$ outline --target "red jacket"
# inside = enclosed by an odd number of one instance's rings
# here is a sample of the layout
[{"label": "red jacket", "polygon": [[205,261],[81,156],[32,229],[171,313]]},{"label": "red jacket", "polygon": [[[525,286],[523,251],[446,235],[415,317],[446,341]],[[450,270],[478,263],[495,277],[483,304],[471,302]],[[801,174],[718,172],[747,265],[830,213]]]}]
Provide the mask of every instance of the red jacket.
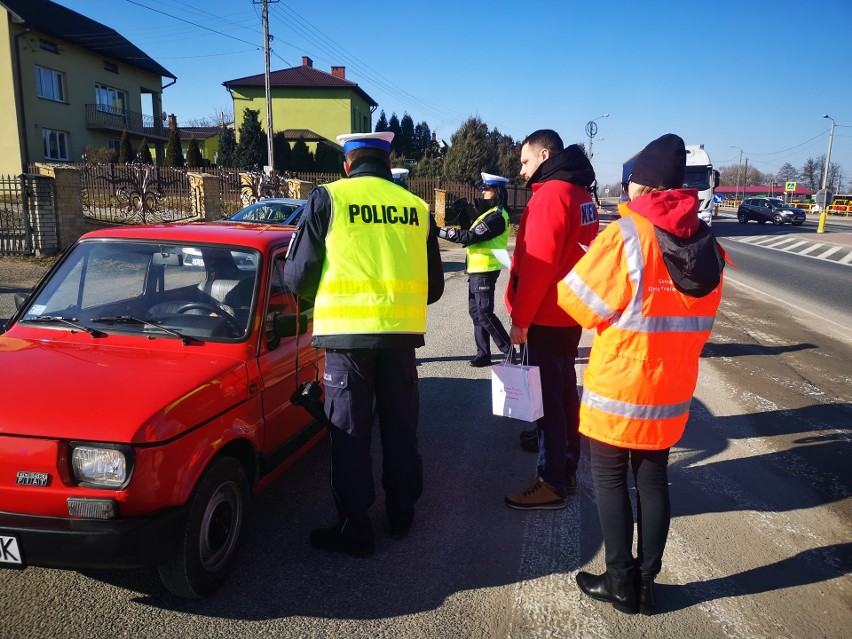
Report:
[{"label": "red jacket", "polygon": [[576,326],[577,322],[557,304],[557,283],[563,279],[583,255],[598,233],[599,225],[597,210],[588,191],[583,187],[558,179],[553,179],[531,185],[534,194],[524,211],[520,222],[505,301],[514,326],[527,329],[532,324],[547,326]]}]

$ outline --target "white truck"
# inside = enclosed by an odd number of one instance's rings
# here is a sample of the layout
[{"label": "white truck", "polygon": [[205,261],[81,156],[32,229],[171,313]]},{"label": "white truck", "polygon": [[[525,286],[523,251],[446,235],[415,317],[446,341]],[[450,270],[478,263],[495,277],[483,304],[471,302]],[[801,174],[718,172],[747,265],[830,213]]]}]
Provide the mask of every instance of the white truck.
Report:
[{"label": "white truck", "polygon": [[[685,177],[683,188],[697,189],[700,203],[699,208],[699,217],[709,225],[712,223],[712,216],[715,205],[714,200],[714,190],[719,184],[719,172],[714,169],[703,144],[685,144],[687,156]],[[623,163],[622,183],[626,183],[630,176],[637,153]],[[626,194],[623,194],[622,199],[626,199]]]}]

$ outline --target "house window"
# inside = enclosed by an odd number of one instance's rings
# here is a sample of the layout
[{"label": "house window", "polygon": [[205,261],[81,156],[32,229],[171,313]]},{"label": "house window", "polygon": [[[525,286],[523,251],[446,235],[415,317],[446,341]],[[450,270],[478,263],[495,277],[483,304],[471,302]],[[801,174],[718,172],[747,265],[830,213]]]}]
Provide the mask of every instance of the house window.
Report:
[{"label": "house window", "polygon": [[69,155],[68,132],[46,129],[42,129],[44,148],[44,155],[45,159],[69,161]]},{"label": "house window", "polygon": [[96,87],[96,100],[98,111],[119,115],[126,116],[127,95],[126,92],[104,85],[97,84]]},{"label": "house window", "polygon": [[57,44],[53,42],[41,39],[39,41],[40,48],[43,50],[58,54],[59,53],[59,49]]},{"label": "house window", "polygon": [[118,71],[118,67],[117,64],[111,62],[105,61],[104,62],[104,69],[109,72],[116,73],[117,75]]},{"label": "house window", "polygon": [[38,97],[59,102],[65,102],[64,74],[54,70],[36,65],[35,70],[37,93]]},{"label": "house window", "polygon": [[120,140],[116,139],[109,139],[108,144],[110,149],[116,152],[117,154],[120,150]]}]

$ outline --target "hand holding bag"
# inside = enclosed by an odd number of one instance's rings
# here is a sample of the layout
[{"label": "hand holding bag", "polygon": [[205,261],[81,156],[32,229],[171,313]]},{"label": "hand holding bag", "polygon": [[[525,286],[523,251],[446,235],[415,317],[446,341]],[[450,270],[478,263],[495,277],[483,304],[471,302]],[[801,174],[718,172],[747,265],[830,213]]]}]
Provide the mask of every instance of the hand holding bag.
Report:
[{"label": "hand holding bag", "polygon": [[504,416],[530,422],[535,421],[543,416],[543,409],[540,372],[539,367],[527,365],[527,352],[524,344],[521,364],[511,364],[508,357],[506,362],[492,366],[492,405],[493,415]]}]

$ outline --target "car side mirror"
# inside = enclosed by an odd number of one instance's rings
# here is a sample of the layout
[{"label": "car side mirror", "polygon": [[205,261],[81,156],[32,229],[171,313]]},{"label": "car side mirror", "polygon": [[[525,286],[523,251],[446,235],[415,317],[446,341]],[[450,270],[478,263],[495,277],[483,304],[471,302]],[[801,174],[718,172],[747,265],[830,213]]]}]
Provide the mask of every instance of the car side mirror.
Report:
[{"label": "car side mirror", "polygon": [[291,313],[275,313],[272,321],[273,333],[269,340],[269,347],[272,349],[277,348],[282,338],[287,338],[305,334],[308,329],[309,323],[312,319],[313,311],[310,309],[299,314]]},{"label": "car side mirror", "polygon": [[19,292],[14,294],[14,303],[17,310],[19,310],[23,306],[27,299],[30,293],[21,293]]},{"label": "car side mirror", "polygon": [[714,179],[714,188],[715,188],[719,187],[720,183],[720,173],[717,169],[713,171]]}]

